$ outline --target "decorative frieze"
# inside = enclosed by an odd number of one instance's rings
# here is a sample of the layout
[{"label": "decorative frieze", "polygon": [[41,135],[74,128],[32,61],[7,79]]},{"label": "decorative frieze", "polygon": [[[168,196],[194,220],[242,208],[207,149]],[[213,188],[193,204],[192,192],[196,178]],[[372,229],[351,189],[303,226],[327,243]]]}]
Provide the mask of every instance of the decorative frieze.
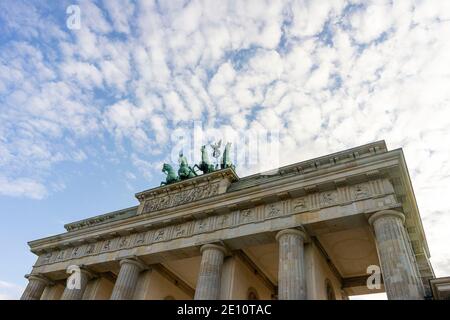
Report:
[{"label": "decorative frieze", "polygon": [[216,182],[192,188],[187,190],[183,190],[172,194],[164,195],[149,199],[145,201],[143,207],[142,214],[144,214],[172,207],[181,205],[186,203],[195,201],[213,196],[218,194],[219,188],[219,182]]},{"label": "decorative frieze", "polygon": [[240,210],[235,210],[231,212],[219,215],[212,215],[207,217],[178,224],[170,225],[132,234],[80,245],[75,247],[62,249],[42,255],[36,265],[49,264],[86,256],[158,243],[175,239],[189,237],[204,233],[212,232],[223,229],[237,227],[241,225],[254,223],[298,213],[315,210],[332,206],[341,205],[382,195],[393,193],[390,183],[385,180],[379,180],[362,183],[356,185],[339,187],[338,190],[332,190],[320,192],[310,193],[300,197],[280,201]]},{"label": "decorative frieze", "polygon": [[136,198],[141,202],[138,210],[138,214],[146,214],[174,207],[215,196],[226,192],[230,184],[239,179],[232,168],[225,169],[202,175],[188,180],[149,190],[136,194]]}]

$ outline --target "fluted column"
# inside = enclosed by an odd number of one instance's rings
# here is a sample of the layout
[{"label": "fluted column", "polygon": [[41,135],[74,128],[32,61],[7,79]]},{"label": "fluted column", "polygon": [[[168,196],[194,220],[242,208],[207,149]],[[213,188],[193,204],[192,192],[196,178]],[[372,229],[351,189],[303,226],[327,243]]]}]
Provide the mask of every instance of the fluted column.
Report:
[{"label": "fluted column", "polygon": [[279,232],[276,236],[277,241],[279,242],[279,259],[278,282],[278,300],[306,300],[306,284],[304,260],[304,242],[306,238],[306,234],[302,231],[295,229],[287,229]]},{"label": "fluted column", "polygon": [[38,274],[32,274],[24,276],[29,280],[28,284],[21,297],[21,300],[39,300],[41,297],[44,290],[47,285],[51,285],[52,284],[50,280],[43,276]]},{"label": "fluted column", "polygon": [[110,300],[128,300],[132,299],[136,288],[140,272],[147,268],[145,264],[136,258],[128,258],[120,260],[120,269]]},{"label": "fluted column", "polygon": [[76,281],[74,277],[80,276],[79,277],[79,286],[77,286],[73,288],[68,288],[67,283],[61,298],[61,300],[81,300],[87,285],[90,279],[94,278],[94,274],[84,268],[80,267],[79,270],[76,274],[72,274],[68,281],[72,280]]},{"label": "fluted column", "polygon": [[221,276],[222,268],[226,249],[222,246],[211,244],[206,244],[201,247],[202,258],[198,278],[194,300],[215,300],[219,299],[220,292]]},{"label": "fluted column", "polygon": [[391,210],[385,210],[373,214],[369,219],[369,223],[373,226],[377,244],[377,248],[385,287],[388,299],[393,300],[422,300],[424,296],[423,284],[420,277],[415,258],[412,251],[404,225],[405,218],[402,212]]}]

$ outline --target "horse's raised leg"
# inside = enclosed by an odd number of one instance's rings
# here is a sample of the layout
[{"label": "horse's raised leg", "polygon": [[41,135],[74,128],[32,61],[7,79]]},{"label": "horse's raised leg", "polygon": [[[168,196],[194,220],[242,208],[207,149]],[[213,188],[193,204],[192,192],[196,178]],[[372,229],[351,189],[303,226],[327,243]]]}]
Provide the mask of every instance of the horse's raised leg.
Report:
[{"label": "horse's raised leg", "polygon": [[192,171],[193,171],[195,175],[198,175],[195,171],[196,168],[201,171],[202,171],[203,174],[205,172],[200,168],[202,167],[200,167],[196,164],[192,167]]}]

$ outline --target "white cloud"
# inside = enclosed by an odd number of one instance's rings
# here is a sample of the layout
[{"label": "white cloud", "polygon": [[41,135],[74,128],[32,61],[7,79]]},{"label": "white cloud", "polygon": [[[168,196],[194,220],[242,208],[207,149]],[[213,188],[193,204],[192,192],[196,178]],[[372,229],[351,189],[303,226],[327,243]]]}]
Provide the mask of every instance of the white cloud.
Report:
[{"label": "white cloud", "polygon": [[295,1],[290,8],[293,18],[293,22],[288,31],[292,36],[299,37],[312,36],[321,32],[328,19],[339,16],[340,13],[344,6],[344,1],[336,0],[338,1],[322,0],[315,1],[311,0],[303,0],[299,1]]},{"label": "white cloud", "polygon": [[[201,120],[203,125],[217,136],[228,130],[235,136],[261,126],[280,130],[280,165],[326,154],[379,139],[385,139],[390,148],[404,148],[434,261],[438,273],[450,272],[446,266],[448,235],[441,227],[449,224],[450,206],[438,198],[449,191],[450,92],[447,87],[450,81],[449,6],[448,1],[330,1],[258,1],[239,2],[214,1],[168,2],[138,1],[132,6],[118,1],[95,5],[88,1],[81,1],[82,30],[70,31],[50,20],[37,5],[0,10],[6,25],[5,32],[12,37],[0,43],[0,90],[1,108],[0,145],[1,193],[41,198],[46,195],[53,165],[66,161],[88,161],[91,154],[83,147],[87,139],[110,135],[115,139],[117,148],[108,154],[108,160],[124,157],[141,171],[142,176],[153,181],[161,178],[160,166],[177,129],[184,129],[194,120]],[[260,167],[242,165],[239,174],[247,174]],[[122,151],[131,141],[129,153]],[[58,45],[48,43],[57,39]]]},{"label": "white cloud", "polygon": [[103,79],[103,75],[98,69],[95,65],[88,63],[77,61],[72,61],[65,64],[61,66],[62,68],[62,73],[64,73],[66,77],[75,77],[77,82],[82,86],[91,87],[98,87],[102,85]]},{"label": "white cloud", "polygon": [[92,30],[97,33],[101,33],[103,34],[111,32],[112,28],[111,24],[107,21],[106,17],[106,13],[101,10],[98,6],[94,4],[94,2],[87,0],[83,0],[79,2],[81,14],[82,20],[81,19],[82,26],[81,30],[88,28]]},{"label": "white cloud", "polygon": [[24,289],[20,286],[9,282],[0,280],[0,300],[15,300],[19,299]]},{"label": "white cloud", "polygon": [[210,82],[209,87],[209,93],[214,96],[219,97],[227,95],[227,88],[234,82],[235,78],[235,71],[233,67],[230,62],[226,62],[221,65]]},{"label": "white cloud", "polygon": [[355,39],[359,42],[368,43],[380,37],[384,32],[388,32],[390,27],[393,25],[394,19],[392,8],[390,1],[373,1],[366,5],[366,6],[363,10],[359,11],[353,15],[350,20],[354,33]]},{"label": "white cloud", "polygon": [[113,22],[114,31],[128,34],[130,31],[130,20],[133,14],[134,10],[134,5],[131,1],[117,0],[107,0],[103,2]]},{"label": "white cloud", "polygon": [[43,199],[47,194],[47,190],[45,186],[40,183],[27,178],[21,178],[13,180],[10,180],[4,176],[0,176],[0,194],[3,195],[18,197],[28,197],[34,199]]}]

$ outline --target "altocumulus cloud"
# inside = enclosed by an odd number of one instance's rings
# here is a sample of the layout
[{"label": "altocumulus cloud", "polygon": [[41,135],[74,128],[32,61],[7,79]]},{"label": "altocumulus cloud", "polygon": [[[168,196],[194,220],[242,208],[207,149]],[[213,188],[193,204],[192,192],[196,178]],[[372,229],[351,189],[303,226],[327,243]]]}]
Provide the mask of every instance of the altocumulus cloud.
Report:
[{"label": "altocumulus cloud", "polygon": [[14,300],[20,298],[22,292],[23,292],[24,288],[15,284],[8,282],[0,280],[0,300]]},{"label": "altocumulus cloud", "polygon": [[[438,276],[450,273],[447,227],[450,223],[450,205],[441,199],[450,192],[450,113],[449,109],[450,95],[450,2],[437,0],[417,1],[286,1],[115,1],[79,1],[81,16],[81,30],[67,30],[65,10],[69,2],[51,3],[20,1],[0,4],[0,107],[0,194],[25,196],[38,199],[57,191],[52,186],[55,178],[51,168],[60,163],[88,161],[102,157],[118,158],[139,170],[149,179],[169,152],[172,141],[170,132],[189,127],[192,121],[201,121],[205,128],[238,132],[262,127],[280,132],[280,165],[321,155],[384,138],[390,148],[404,147]],[[93,140],[101,146],[109,137],[115,143],[114,151],[89,147]],[[255,173],[257,167],[241,165],[239,174]]]}]

